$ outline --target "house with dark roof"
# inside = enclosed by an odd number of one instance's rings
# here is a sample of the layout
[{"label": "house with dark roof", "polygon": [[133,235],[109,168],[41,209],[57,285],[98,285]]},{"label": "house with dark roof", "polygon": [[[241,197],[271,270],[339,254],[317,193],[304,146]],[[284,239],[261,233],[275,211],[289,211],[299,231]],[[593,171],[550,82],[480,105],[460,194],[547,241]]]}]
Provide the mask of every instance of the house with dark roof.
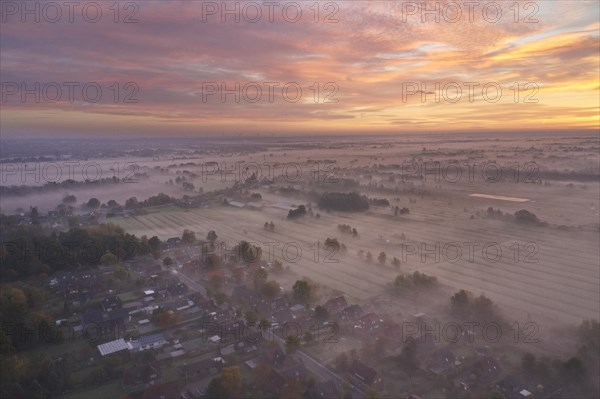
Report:
[{"label": "house with dark roof", "polygon": [[348,304],[344,296],[340,296],[338,297],[332,298],[327,301],[323,306],[331,316],[336,315],[339,313],[348,306]]},{"label": "house with dark roof", "polygon": [[359,318],[355,326],[356,329],[362,332],[367,332],[371,333],[372,332],[378,331],[382,328],[383,320],[375,313],[371,312]]},{"label": "house with dark roof", "polygon": [[283,297],[280,297],[276,298],[270,302],[271,312],[276,312],[281,310],[286,309],[289,307],[287,300]]},{"label": "house with dark roof", "polygon": [[166,249],[172,248],[177,246],[183,243],[182,239],[179,237],[170,237],[172,238],[168,238],[164,244],[163,244]]},{"label": "house with dark roof", "polygon": [[115,334],[124,332],[125,328],[125,323],[129,316],[127,310],[122,309],[118,309],[104,313],[98,309],[92,308],[85,311],[82,315],[82,321],[84,332],[87,332],[91,334]]},{"label": "house with dark roof", "polygon": [[100,304],[101,308],[105,311],[113,310],[122,308],[122,301],[120,297],[115,295],[116,296],[110,296],[103,299]]},{"label": "house with dark roof", "polygon": [[454,355],[450,350],[446,349],[441,349],[432,353],[427,361],[426,370],[436,375],[444,374],[449,370],[454,367],[454,363],[456,359]]},{"label": "house with dark roof", "polygon": [[280,326],[286,323],[292,322],[294,320],[294,316],[291,310],[287,308],[285,308],[273,313],[273,314],[271,318],[274,323],[278,323]]},{"label": "house with dark roof", "polygon": [[342,321],[349,322],[354,322],[360,318],[362,315],[363,317],[364,312],[361,306],[357,304],[353,304],[353,305],[348,306],[342,310],[340,314],[340,318]]},{"label": "house with dark roof", "polygon": [[359,360],[354,360],[347,372],[347,376],[351,383],[364,389],[378,389],[383,386],[383,382],[381,374],[373,368],[367,365]]},{"label": "house with dark roof", "polygon": [[506,377],[499,381],[495,384],[494,388],[500,391],[504,394],[506,398],[513,398],[518,394],[520,385],[519,381],[515,377],[511,375],[507,375]]},{"label": "house with dark roof", "polygon": [[205,377],[211,374],[213,370],[217,368],[219,364],[211,358],[206,358],[190,364],[185,364],[180,367],[180,371],[183,375],[186,381],[186,382],[200,379]]},{"label": "house with dark roof", "polygon": [[473,364],[457,377],[454,380],[456,384],[465,390],[469,390],[478,387],[488,386],[500,373],[501,369],[496,360],[491,357],[485,357]]}]

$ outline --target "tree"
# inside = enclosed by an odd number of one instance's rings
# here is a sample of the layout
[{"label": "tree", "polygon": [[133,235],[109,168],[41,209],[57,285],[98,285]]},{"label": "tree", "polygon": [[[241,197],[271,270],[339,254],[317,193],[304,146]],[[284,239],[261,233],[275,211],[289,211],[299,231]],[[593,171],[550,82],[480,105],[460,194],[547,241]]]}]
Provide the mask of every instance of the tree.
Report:
[{"label": "tree", "polygon": [[301,341],[299,337],[290,335],[286,337],[286,341],[285,346],[287,355],[288,354],[292,354],[296,352],[300,347],[300,345]]},{"label": "tree", "polygon": [[311,288],[307,281],[303,280],[297,280],[293,286],[293,296],[296,301],[303,304],[307,304],[310,300]]},{"label": "tree", "polygon": [[364,211],[369,209],[369,202],[366,196],[353,192],[349,193],[335,192],[330,193],[324,193],[320,198],[318,204],[321,209],[330,210],[334,210],[351,212],[356,211]]},{"label": "tree", "polygon": [[218,237],[215,231],[214,230],[210,230],[207,234],[207,240],[212,243],[214,243],[217,239]]},{"label": "tree", "polygon": [[534,355],[530,353],[527,353],[522,356],[521,362],[521,366],[524,372],[530,377],[534,375],[536,371],[536,359]]},{"label": "tree", "polygon": [[256,270],[253,275],[253,282],[254,288],[259,291],[266,282],[268,277],[268,273],[265,269],[261,267]]},{"label": "tree", "polygon": [[163,265],[169,267],[167,266],[171,266],[173,263],[173,262],[172,258],[171,258],[167,256],[163,260]]},{"label": "tree", "polygon": [[347,370],[349,366],[349,362],[348,355],[344,352],[343,352],[334,359],[334,363],[337,370],[343,372]]},{"label": "tree", "polygon": [[246,241],[242,239],[236,246],[235,251],[239,258],[245,261],[250,263],[254,262],[258,262],[261,258],[262,254],[262,250],[259,246],[253,245]]},{"label": "tree", "polygon": [[112,199],[108,201],[107,204],[108,207],[111,208],[111,209],[119,206],[117,202],[113,199]]},{"label": "tree", "polygon": [[261,292],[267,299],[274,299],[280,292],[280,286],[278,282],[273,280],[270,280],[262,285]]},{"label": "tree", "polygon": [[328,319],[329,318],[329,314],[325,307],[319,305],[315,307],[315,317],[317,320],[324,321]]},{"label": "tree", "polygon": [[271,325],[271,322],[267,319],[264,317],[262,317],[259,322],[259,328],[260,330],[264,330],[268,329]]},{"label": "tree", "polygon": [[219,291],[222,287],[224,280],[224,273],[221,271],[212,271],[207,274],[207,278],[212,289],[216,291]]},{"label": "tree", "polygon": [[131,197],[125,201],[125,208],[128,209],[134,209],[138,207],[139,205],[138,201],[136,197]]},{"label": "tree", "polygon": [[534,214],[524,209],[521,210],[517,211],[516,211],[514,215],[517,222],[527,224],[537,224],[540,222],[539,221],[538,217]]},{"label": "tree", "polygon": [[397,257],[393,257],[393,259],[391,263],[394,267],[399,268],[400,268],[401,263],[399,259]]},{"label": "tree", "polygon": [[182,236],[182,240],[184,243],[191,244],[195,242],[196,241],[196,237],[194,232],[190,230],[186,229],[183,232]]},{"label": "tree", "polygon": [[473,312],[475,316],[480,318],[484,318],[488,317],[493,314],[493,304],[491,300],[482,294],[480,296],[474,299],[471,307]]},{"label": "tree", "polygon": [[67,195],[63,198],[62,203],[66,205],[72,205],[76,203],[77,202],[77,198],[76,196],[71,194],[72,195]]},{"label": "tree", "polygon": [[3,329],[0,329],[0,354],[5,355],[10,354],[14,352],[14,348],[11,341],[10,336],[6,335]]},{"label": "tree", "polygon": [[353,397],[352,390],[350,386],[347,382],[343,381],[341,386],[342,394],[342,399],[352,399]]},{"label": "tree", "polygon": [[275,274],[279,274],[283,273],[284,269],[281,261],[275,260],[272,265],[272,272]]},{"label": "tree", "polygon": [[225,389],[227,393],[228,397],[233,398],[239,397],[241,393],[242,383],[239,367],[235,366],[233,367],[226,367],[222,369],[221,376],[221,384]]},{"label": "tree", "polygon": [[366,392],[366,398],[369,399],[380,399],[382,398],[380,394],[380,393],[373,389],[368,389]]},{"label": "tree", "polygon": [[330,238],[328,237],[324,242],[324,248],[327,249],[333,249],[334,251],[338,251],[340,248],[340,243],[338,239],[336,238]]},{"label": "tree", "polygon": [[223,385],[220,377],[216,377],[211,380],[206,390],[205,398],[210,399],[228,399],[228,393],[227,389]]},{"label": "tree", "polygon": [[249,326],[253,326],[256,324],[258,317],[258,315],[252,310],[247,310],[244,315],[246,322]]},{"label": "tree", "polygon": [[115,255],[109,251],[106,251],[102,256],[100,259],[100,263],[104,265],[111,265],[117,262],[117,259]]},{"label": "tree", "polygon": [[410,376],[417,370],[419,366],[416,354],[416,342],[414,338],[410,336],[406,340],[406,342],[398,358],[398,362],[400,367],[404,369]]},{"label": "tree", "polygon": [[282,388],[280,396],[281,398],[290,399],[304,399],[305,397],[304,395],[307,389],[306,382],[302,379],[297,377],[289,380],[286,385]]},{"label": "tree", "polygon": [[386,261],[387,257],[386,253],[381,251],[378,257],[378,262],[381,264],[379,265],[384,265]]},{"label": "tree", "polygon": [[488,399],[506,399],[506,396],[500,391],[496,389],[495,389],[491,391],[488,396]]},{"label": "tree", "polygon": [[39,217],[39,212],[37,207],[30,207],[30,217],[33,223],[38,223]]},{"label": "tree", "polygon": [[369,250],[366,255],[366,259],[368,263],[372,263],[373,259],[373,256],[371,252]]},{"label": "tree", "polygon": [[298,218],[305,215],[307,213],[306,208],[304,205],[300,205],[298,208],[289,210],[288,214],[287,219],[293,219]]},{"label": "tree", "polygon": [[87,203],[87,207],[92,210],[95,210],[99,208],[100,206],[100,201],[96,198],[90,198]]},{"label": "tree", "polygon": [[468,294],[465,290],[461,290],[452,296],[450,301],[451,303],[451,308],[453,312],[457,314],[462,316],[466,315],[469,305],[469,298]]},{"label": "tree", "polygon": [[254,379],[258,385],[263,386],[267,386],[270,382],[272,371],[272,367],[269,365],[264,363],[260,363],[253,369],[253,375]]},{"label": "tree", "polygon": [[14,325],[19,325],[24,322],[29,311],[26,296],[21,288],[10,287],[0,292],[0,308],[3,320],[9,320]]},{"label": "tree", "polygon": [[562,364],[563,377],[565,381],[569,383],[575,384],[580,381],[585,377],[586,372],[585,367],[583,363],[578,357],[572,357]]},{"label": "tree", "polygon": [[148,244],[151,250],[154,252],[158,251],[160,249],[161,243],[160,239],[156,236],[152,236],[148,241]]},{"label": "tree", "polygon": [[357,236],[358,238],[358,233],[356,228],[353,228],[352,231],[352,236],[356,238]]}]

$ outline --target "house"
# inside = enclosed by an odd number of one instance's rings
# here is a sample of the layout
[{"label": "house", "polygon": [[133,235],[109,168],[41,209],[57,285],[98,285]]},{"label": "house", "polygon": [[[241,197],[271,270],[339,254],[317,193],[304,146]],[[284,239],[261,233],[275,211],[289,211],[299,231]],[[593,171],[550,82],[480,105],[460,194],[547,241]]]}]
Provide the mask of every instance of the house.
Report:
[{"label": "house", "polygon": [[236,201],[228,201],[228,205],[238,208],[243,208],[246,204],[242,202]]},{"label": "house", "polygon": [[501,369],[495,360],[491,357],[485,357],[473,364],[457,377],[455,380],[456,385],[460,386],[465,390],[469,390],[477,387],[481,387],[491,383],[500,373]]},{"label": "house", "polygon": [[427,362],[427,371],[437,375],[443,374],[454,366],[454,363],[456,359],[454,355],[450,350],[446,349],[441,349],[434,352],[429,358]]},{"label": "house", "polygon": [[105,356],[125,350],[132,349],[125,340],[121,338],[113,341],[98,345],[97,348],[99,351],[101,356]]},{"label": "house", "polygon": [[122,386],[125,390],[137,390],[158,383],[161,378],[161,373],[159,364],[155,362],[153,363],[147,363],[141,364],[128,368],[123,371]]},{"label": "house", "polygon": [[348,304],[344,296],[338,296],[340,297],[333,298],[328,300],[323,306],[327,311],[330,315],[336,315],[346,308]]},{"label": "house", "polygon": [[357,323],[355,326],[355,328],[364,332],[372,332],[376,331],[381,328],[383,321],[377,314],[372,312],[365,315],[358,319]]},{"label": "house", "polygon": [[206,358],[208,359],[203,359],[191,364],[184,364],[180,369],[185,378],[186,382],[192,380],[197,380],[205,377],[211,374],[213,368],[217,368],[217,363],[211,358]]},{"label": "house", "polygon": [[133,348],[139,351],[143,351],[149,349],[154,349],[159,348],[166,344],[167,340],[166,336],[162,333],[156,333],[139,337],[136,341],[132,341],[131,344]]},{"label": "house", "polygon": [[259,202],[248,202],[246,205],[247,208],[258,210],[258,209],[262,209],[264,205],[262,201],[257,201]]},{"label": "house", "polygon": [[270,366],[277,367],[281,366],[284,362],[287,356],[282,350],[282,349],[278,347],[271,350],[269,350],[261,354],[259,361]]},{"label": "house", "polygon": [[84,333],[97,335],[114,334],[117,336],[125,330],[125,321],[129,319],[128,311],[123,309],[118,309],[105,313],[104,313],[97,309],[92,308],[83,313],[82,318],[82,322],[84,329]]},{"label": "house", "polygon": [[101,301],[100,305],[103,310],[106,311],[112,310],[119,309],[123,307],[122,301],[119,296],[111,296],[106,298],[105,298]]},{"label": "house", "polygon": [[171,237],[166,240],[165,246],[167,249],[175,247],[183,243],[182,239],[179,237]]},{"label": "house", "polygon": [[363,317],[364,312],[360,305],[356,304],[355,304],[348,306],[341,311],[340,315],[340,319],[344,321],[350,322],[354,322],[360,318],[362,315]]},{"label": "house", "polygon": [[506,377],[499,381],[495,385],[495,389],[500,391],[508,398],[514,397],[518,389],[519,385],[520,385],[518,381],[515,377],[511,375],[507,375]]},{"label": "house", "polygon": [[355,385],[365,389],[380,389],[383,385],[381,374],[371,367],[359,360],[354,360],[354,361],[349,368],[347,375],[348,379]]},{"label": "house", "polygon": [[276,312],[280,310],[286,309],[288,308],[288,304],[285,298],[283,297],[279,297],[270,302],[271,312]]},{"label": "house", "polygon": [[294,317],[295,318],[299,316],[307,314],[306,313],[306,306],[300,304],[296,304],[292,306],[289,309],[292,313]]},{"label": "house", "polygon": [[273,313],[272,317],[272,321],[280,326],[286,323],[291,322],[295,319],[290,309],[283,309]]}]

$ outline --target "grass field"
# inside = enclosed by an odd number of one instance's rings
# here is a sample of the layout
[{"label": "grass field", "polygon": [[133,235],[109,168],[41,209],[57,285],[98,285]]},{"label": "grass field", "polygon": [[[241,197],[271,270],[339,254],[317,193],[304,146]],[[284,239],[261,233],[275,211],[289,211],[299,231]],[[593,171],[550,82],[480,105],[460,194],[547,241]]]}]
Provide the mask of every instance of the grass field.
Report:
[{"label": "grass field", "polygon": [[[442,198],[419,199],[418,203],[409,205],[407,199],[400,200],[398,206],[411,206],[411,214],[401,218],[393,218],[388,210],[373,210],[363,214],[322,213],[321,219],[307,217],[292,221],[285,220],[286,211],[268,207],[258,211],[221,206],[210,209],[183,209],[171,206],[153,209],[148,215],[125,218],[114,218],[112,222],[137,235],[156,235],[163,239],[181,235],[182,229],[192,229],[200,238],[213,228],[229,246],[243,239],[262,244],[264,256],[268,256],[269,243],[277,243],[273,256],[290,265],[296,273],[342,291],[358,299],[366,299],[380,294],[399,272],[389,264],[393,255],[402,260],[401,272],[419,270],[436,277],[451,287],[471,290],[474,294],[484,293],[495,301],[517,311],[575,322],[585,318],[598,317],[600,299],[599,288],[600,271],[597,262],[599,255],[599,232],[579,229],[565,231],[552,227],[528,227],[508,221],[469,217],[475,209],[485,209],[488,203],[481,199],[449,194]],[[432,253],[423,260],[418,254],[411,255],[408,248],[402,248],[401,241],[425,245],[431,250],[437,242],[441,249],[448,243],[458,243],[463,249],[458,261],[452,262],[459,254],[449,245],[447,251],[438,250],[439,260]],[[336,254],[331,263],[326,260],[327,251],[321,249],[317,255],[315,242],[321,243],[328,237],[337,237],[348,246],[348,254]],[[382,267],[375,261],[370,264],[356,255],[359,249],[372,252],[375,260],[380,251],[386,251],[388,263]],[[350,224],[358,229],[360,237],[356,239],[338,232],[337,224]],[[264,222],[273,220],[277,231],[269,232],[262,229]],[[511,211],[523,208],[521,203],[501,206]],[[477,243],[471,258],[466,243]],[[299,246],[302,253],[297,261],[290,262]],[[283,247],[289,243],[287,261],[283,255]],[[501,249],[501,255],[496,262],[496,242]],[[275,197],[263,194],[267,199],[282,200]],[[487,251],[482,251],[484,245],[490,245]],[[552,202],[535,206],[551,206]],[[404,232],[405,240],[399,238]]]}]

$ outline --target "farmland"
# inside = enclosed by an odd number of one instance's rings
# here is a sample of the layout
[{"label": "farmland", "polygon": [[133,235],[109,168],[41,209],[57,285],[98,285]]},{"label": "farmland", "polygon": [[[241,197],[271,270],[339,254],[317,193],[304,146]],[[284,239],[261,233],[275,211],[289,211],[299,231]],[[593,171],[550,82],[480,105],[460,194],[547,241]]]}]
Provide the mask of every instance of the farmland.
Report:
[{"label": "farmland", "polygon": [[[127,231],[139,235],[156,235],[162,239],[181,235],[182,229],[190,229],[203,238],[209,230],[216,230],[220,239],[230,246],[243,239],[260,244],[264,255],[269,256],[269,245],[274,245],[273,256],[289,265],[296,274],[318,281],[358,299],[368,299],[381,294],[399,271],[388,262],[382,266],[375,261],[370,263],[357,255],[359,250],[372,252],[376,256],[381,251],[401,259],[401,272],[421,271],[435,276],[448,286],[487,295],[518,318],[539,317],[574,322],[597,315],[599,308],[598,229],[586,225],[567,228],[520,225],[510,221],[471,216],[491,206],[498,207],[511,213],[524,207],[533,211],[543,219],[554,223],[593,220],[594,215],[590,205],[598,188],[576,191],[576,196],[571,195],[567,187],[532,185],[467,183],[461,186],[449,184],[435,189],[410,204],[409,196],[391,200],[391,206],[410,207],[410,215],[392,217],[388,208],[374,209],[362,214],[322,213],[320,218],[303,218],[292,221],[286,220],[287,212],[268,205],[284,201],[301,203],[263,191],[262,195],[266,205],[261,211],[216,205],[209,209],[183,209],[172,206],[152,208],[147,215],[111,219]],[[328,237],[336,237],[348,247],[347,253],[337,253],[329,260],[322,248],[318,254],[315,243],[321,243]],[[484,198],[469,197],[468,193],[485,189],[487,193],[508,192],[512,195],[531,199],[530,203],[520,203]],[[358,228],[360,238],[341,235],[335,226],[346,223]],[[276,232],[265,231],[262,226],[265,221],[274,221]],[[572,200],[564,203],[562,195],[570,195]],[[423,244],[430,253],[420,254]],[[287,243],[287,254],[281,252]],[[415,255],[415,243],[419,248]],[[298,247],[303,253],[297,255]]]}]

